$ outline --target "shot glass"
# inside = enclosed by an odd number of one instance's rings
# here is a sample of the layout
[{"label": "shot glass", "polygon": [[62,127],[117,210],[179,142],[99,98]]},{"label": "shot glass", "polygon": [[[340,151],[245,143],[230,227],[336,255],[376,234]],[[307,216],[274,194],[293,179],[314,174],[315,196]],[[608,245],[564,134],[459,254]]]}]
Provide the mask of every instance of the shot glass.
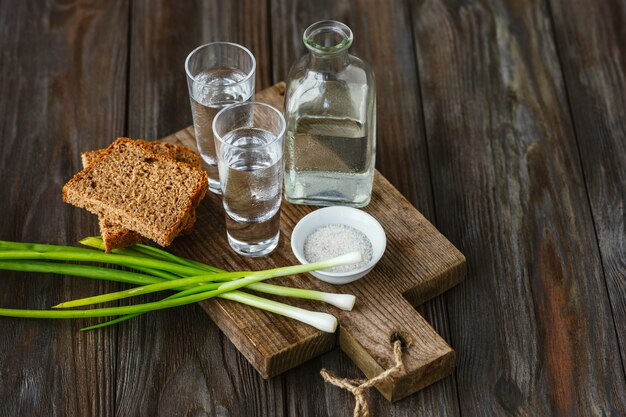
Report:
[{"label": "shot glass", "polygon": [[185,64],[195,135],[198,149],[205,163],[204,167],[208,174],[209,190],[214,193],[221,194],[221,190],[212,128],[212,123],[215,116],[221,109],[231,104],[248,100],[255,94],[255,80],[256,62],[254,57],[250,51],[241,45],[225,42],[215,42],[203,45],[193,50],[186,59]]},{"label": "shot glass", "polygon": [[223,196],[223,203],[226,214],[227,237],[232,250],[245,256],[260,256],[270,253],[278,245],[283,172],[283,151],[285,123],[282,113],[272,106],[258,102],[251,101],[235,104],[221,110],[216,116],[213,122],[213,129]]}]

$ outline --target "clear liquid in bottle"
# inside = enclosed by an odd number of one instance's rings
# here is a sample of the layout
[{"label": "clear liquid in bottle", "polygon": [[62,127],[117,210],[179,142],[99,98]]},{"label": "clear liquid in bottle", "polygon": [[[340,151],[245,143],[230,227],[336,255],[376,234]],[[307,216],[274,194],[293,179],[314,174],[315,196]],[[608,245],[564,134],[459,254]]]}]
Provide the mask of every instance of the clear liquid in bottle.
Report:
[{"label": "clear liquid in bottle", "polygon": [[[339,22],[319,22],[322,26],[318,31],[309,29],[305,32],[305,42],[311,51],[310,55],[302,58],[291,70],[286,96],[286,115],[287,121],[285,159],[285,197],[290,202],[300,204],[325,205],[342,205],[362,207],[369,203],[371,196],[375,159],[375,104],[374,81],[369,67],[359,59],[346,53],[350,43],[345,41],[333,27]],[[331,53],[312,47],[307,41],[307,32],[311,39],[311,43],[319,42],[325,44],[338,42],[340,49]],[[349,29],[344,25],[346,35],[351,40]]]}]

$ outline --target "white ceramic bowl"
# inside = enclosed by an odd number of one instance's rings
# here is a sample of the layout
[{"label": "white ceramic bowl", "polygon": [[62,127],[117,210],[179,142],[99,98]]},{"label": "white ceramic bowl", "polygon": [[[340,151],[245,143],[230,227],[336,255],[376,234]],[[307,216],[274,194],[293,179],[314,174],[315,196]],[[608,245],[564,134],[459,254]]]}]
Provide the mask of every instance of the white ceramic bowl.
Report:
[{"label": "white ceramic bowl", "polygon": [[345,272],[312,271],[312,275],[323,281],[334,284],[344,284],[355,281],[370,272],[383,255],[386,247],[386,235],[380,223],[373,217],[364,211],[350,207],[334,206],[316,210],[303,217],[296,225],[291,236],[291,244],[292,250],[298,260],[303,264],[308,263],[304,256],[304,243],[306,239],[312,232],[321,227],[333,224],[343,224],[354,228],[365,234],[372,244],[372,259],[365,265],[357,269]]}]

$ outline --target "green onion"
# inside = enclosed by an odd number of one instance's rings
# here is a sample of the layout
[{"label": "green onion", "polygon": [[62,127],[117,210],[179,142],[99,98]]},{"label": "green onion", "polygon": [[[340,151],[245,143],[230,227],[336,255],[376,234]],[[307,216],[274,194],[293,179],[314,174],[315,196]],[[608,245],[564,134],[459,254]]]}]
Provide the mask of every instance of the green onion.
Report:
[{"label": "green onion", "polygon": [[0,260],[0,270],[6,270],[30,272],[37,272],[50,273],[64,275],[70,275],[88,278],[129,283],[137,285],[153,284],[163,281],[161,279],[151,276],[132,272],[89,265],[65,264],[58,263],[33,261],[29,262],[23,262],[16,260]]},{"label": "green onion", "polygon": [[337,320],[332,314],[311,311],[269,300],[239,291],[233,291],[224,294],[220,297],[245,304],[295,319],[310,325],[322,331],[332,333],[336,330],[337,324]]},{"label": "green onion", "polygon": [[[142,244],[135,244],[132,248],[114,249],[113,253],[127,254],[133,256],[140,255],[176,263],[209,272],[224,272],[223,270],[195,261],[177,256],[161,249]],[[82,239],[79,243],[91,247],[102,250],[105,250],[105,246],[101,237],[97,236],[98,237],[90,237]]]},{"label": "green onion", "polygon": [[179,273],[187,275],[195,275],[206,274],[206,271],[181,265],[175,263],[154,259],[128,256],[116,254],[107,254],[91,250],[76,248],[81,250],[66,250],[39,252],[35,250],[6,250],[0,251],[0,259],[39,259],[69,261],[100,262],[129,267],[133,267],[137,266],[158,269],[163,269],[170,272]]},{"label": "green onion", "polygon": [[[313,312],[243,292],[238,289],[245,287],[258,292],[323,301],[349,311],[354,305],[355,297],[347,294],[331,294],[318,291],[278,286],[259,282],[270,278],[289,275],[351,263],[361,262],[361,254],[357,252],[313,264],[298,265],[262,271],[227,272],[199,262],[177,256],[163,250],[145,245],[136,245],[130,248],[116,250],[108,254],[100,252],[104,247],[101,237],[91,237],[81,240],[82,244],[98,250],[65,246],[0,241],[0,269],[33,272],[42,272],[75,276],[134,284],[140,286],[131,289],[62,303],[54,308],[74,307],[110,301],[173,288],[179,292],[159,301],[141,304],[85,310],[36,310],[0,309],[0,316],[40,318],[69,318],[122,316],[107,322],[87,327],[81,330],[94,329],[121,322],[146,312],[183,305],[216,297],[220,297],[266,310],[302,321],[325,331],[335,331],[337,320],[330,314]],[[69,264],[61,262],[42,262],[41,259],[55,261],[78,261],[107,263],[132,268],[141,273],[88,265]]]},{"label": "green onion", "polygon": [[[247,288],[257,291],[270,294],[320,301],[324,302],[345,310],[350,311],[354,306],[356,298],[350,294],[343,294],[327,293],[319,291],[287,287],[263,283],[255,283],[247,286]],[[132,247],[141,252],[182,264],[219,273],[224,271],[190,259],[182,258],[157,248],[141,244],[137,244]],[[101,236],[86,238],[80,241],[81,244],[103,250],[105,249]],[[189,294],[200,292],[202,287],[194,287],[184,291]]]},{"label": "green onion", "polygon": [[93,251],[88,249],[69,246],[55,245],[44,244],[36,243],[14,242],[10,241],[0,241],[0,251],[9,251],[26,250],[30,250],[38,252],[43,252],[60,251],[71,252],[92,253]]},{"label": "green onion", "polygon": [[333,267],[340,265],[360,262],[362,258],[361,252],[352,252],[335,258],[314,263],[278,268],[257,272],[250,271],[228,272],[178,279],[134,288],[117,292],[60,303],[52,308],[69,308],[107,302],[168,289],[182,288],[191,284],[200,284],[212,279],[222,278],[226,279],[241,278],[223,283],[213,291],[215,295],[222,294],[266,279]]},{"label": "green onion", "polygon": [[[121,314],[133,314],[188,304],[208,298],[203,292],[195,296],[176,300],[163,300],[155,302],[129,306],[83,310],[31,310],[9,309],[0,309],[0,316],[31,318],[62,319],[101,317],[111,316]],[[310,311],[237,291],[233,291],[222,295],[224,298],[286,316],[303,322],[326,332],[334,332],[337,325],[337,319],[330,314]],[[86,329],[102,327],[97,325]]]},{"label": "green onion", "polygon": [[[9,309],[0,309],[0,316],[31,318],[66,319],[73,318],[105,317],[126,314],[136,314],[184,305],[202,301],[215,296],[215,291],[208,291],[200,294],[174,299],[169,299],[135,305],[85,310],[31,310]],[[229,292],[224,297],[270,311],[298,319],[312,325],[318,324],[320,330],[327,331],[330,327],[334,328],[336,324],[330,326],[326,324],[322,325],[323,319],[337,321],[332,315],[323,313],[309,312],[315,317],[308,321],[303,317],[305,310],[247,294],[243,296]]]},{"label": "green onion", "polygon": [[319,291],[296,288],[280,286],[258,282],[260,283],[249,284],[246,288],[264,293],[282,296],[321,301],[347,311],[351,311],[354,306],[356,299],[355,295],[347,294],[328,293]]}]

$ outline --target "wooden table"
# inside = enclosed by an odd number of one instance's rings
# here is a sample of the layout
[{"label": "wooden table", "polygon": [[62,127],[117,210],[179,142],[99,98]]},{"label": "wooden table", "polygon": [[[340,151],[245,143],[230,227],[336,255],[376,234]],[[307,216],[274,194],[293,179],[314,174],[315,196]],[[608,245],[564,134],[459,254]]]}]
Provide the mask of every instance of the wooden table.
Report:
[{"label": "wooden table", "polygon": [[[374,416],[624,416],[626,412],[626,239],[624,218],[626,170],[626,4],[619,0],[467,1],[205,1],[1,2],[0,10],[0,239],[72,244],[81,237],[98,232],[95,217],[61,202],[60,187],[80,166],[79,152],[106,145],[119,135],[155,139],[189,125],[191,119],[182,61],[193,47],[210,40],[231,40],[248,46],[258,59],[257,90],[286,78],[289,67],[302,52],[301,33],[308,24],[328,17],[346,22],[355,33],[354,51],[373,65],[378,84],[378,169],[468,257],[468,278],[456,288],[419,309],[458,353],[455,375],[391,406],[376,390],[369,395]],[[80,321],[0,319],[0,416],[137,416],[351,416],[353,404],[351,394],[323,382],[318,373],[323,366],[341,375],[361,376],[355,366],[338,349],[278,377],[264,381],[196,305],[150,314],[102,331],[79,333]],[[0,306],[44,309],[60,300],[116,289],[118,285],[33,274],[0,273]]]}]

